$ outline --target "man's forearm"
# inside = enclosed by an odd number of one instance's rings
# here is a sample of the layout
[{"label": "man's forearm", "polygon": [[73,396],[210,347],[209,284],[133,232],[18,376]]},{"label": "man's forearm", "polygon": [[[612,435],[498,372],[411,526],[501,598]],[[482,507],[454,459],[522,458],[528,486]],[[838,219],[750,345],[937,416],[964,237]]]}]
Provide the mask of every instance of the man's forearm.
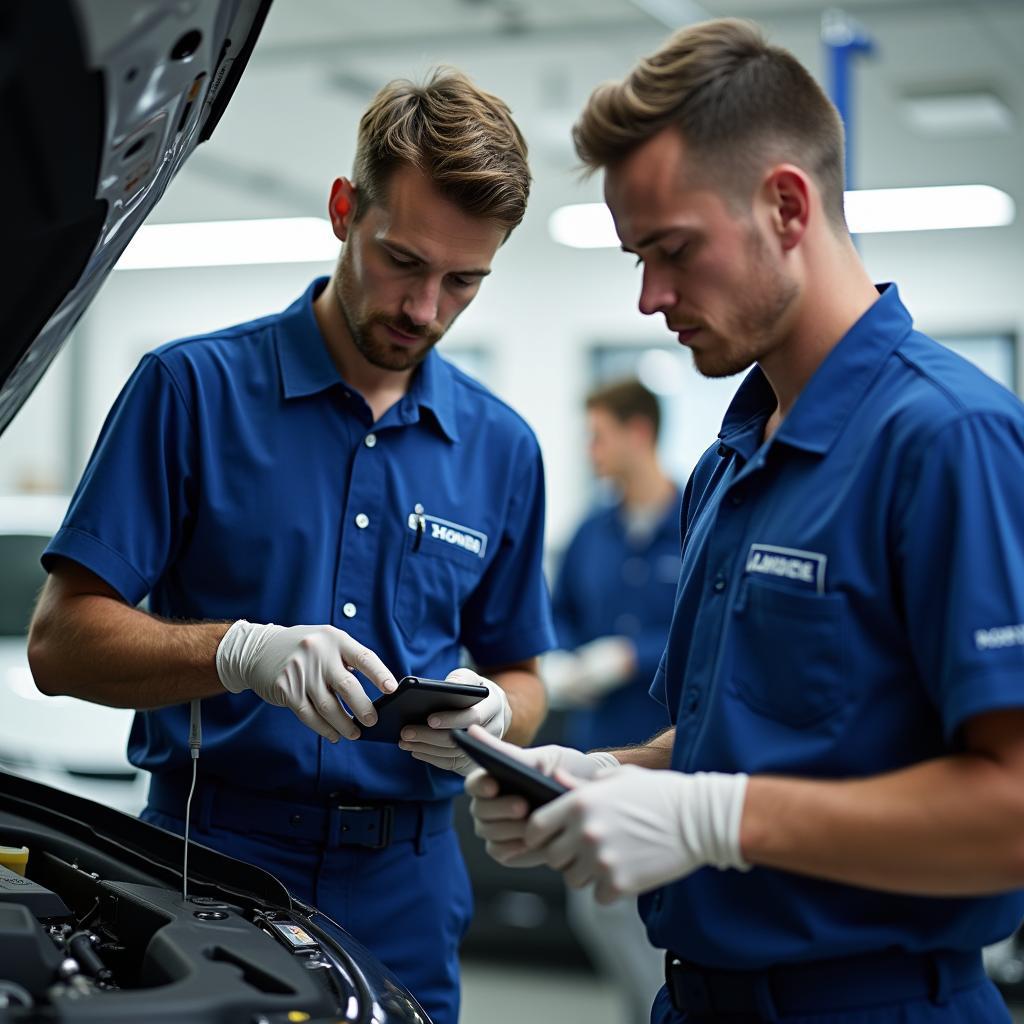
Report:
[{"label": "man's forearm", "polygon": [[113,598],[89,593],[64,598],[59,606],[46,607],[45,593],[30,633],[29,660],[38,688],[48,695],[67,695],[110,706],[148,709],[224,693],[216,671],[214,654],[230,623],[175,623],[163,621]]},{"label": "man's forearm", "polygon": [[622,748],[609,748],[610,752],[623,764],[629,764],[650,769],[666,769],[670,767],[672,750],[675,736],[675,727],[670,727],[641,745]]},{"label": "man's forearm", "polygon": [[880,890],[928,896],[967,896],[988,894],[1024,886],[1024,787],[1018,774],[986,756],[965,754],[930,761],[893,773],[864,780],[823,781],[757,776],[749,779],[740,834],[741,853],[749,863]]},{"label": "man's forearm", "polygon": [[499,685],[504,690],[512,712],[511,724],[504,737],[508,742],[523,746],[530,743],[543,721],[547,711],[547,701],[543,684],[535,672],[517,668],[508,668],[487,673],[481,670],[481,674]]}]

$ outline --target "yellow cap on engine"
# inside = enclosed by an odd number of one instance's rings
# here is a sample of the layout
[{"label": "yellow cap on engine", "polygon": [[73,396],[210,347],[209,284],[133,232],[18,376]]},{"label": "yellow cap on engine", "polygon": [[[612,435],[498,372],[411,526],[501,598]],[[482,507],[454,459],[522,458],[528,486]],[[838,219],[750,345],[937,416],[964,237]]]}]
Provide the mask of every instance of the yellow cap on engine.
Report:
[{"label": "yellow cap on engine", "polygon": [[24,877],[29,855],[29,848],[24,846],[20,847],[0,846],[0,866],[3,866]]}]

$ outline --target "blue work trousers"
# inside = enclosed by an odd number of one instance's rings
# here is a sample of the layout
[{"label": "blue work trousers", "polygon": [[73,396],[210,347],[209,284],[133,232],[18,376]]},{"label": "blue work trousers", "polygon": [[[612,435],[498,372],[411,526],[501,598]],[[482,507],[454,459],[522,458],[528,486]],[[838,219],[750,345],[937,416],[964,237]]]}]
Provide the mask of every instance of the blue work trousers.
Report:
[{"label": "blue work trousers", "polygon": [[[380,851],[356,846],[331,846],[309,840],[286,839],[254,832],[243,833],[211,825],[204,829],[193,824],[189,835],[193,840],[270,872],[298,899],[325,912],[382,961],[421,1004],[435,1024],[457,1024],[460,998],[458,948],[472,915],[472,893],[455,831],[451,827],[416,840],[396,841]],[[146,807],[139,817],[163,828],[183,835],[184,821]]]},{"label": "blue work trousers", "polygon": [[[925,998],[830,1012],[780,1016],[774,1019],[777,1024],[1011,1024],[1011,1018],[1004,1002],[993,984],[986,982],[953,993],[941,1004]],[[651,1024],[766,1024],[766,1018],[751,1015],[691,1016],[672,1007],[667,989],[664,985],[656,996],[651,1013]],[[864,979],[865,1000],[870,1002],[870,979]]]}]

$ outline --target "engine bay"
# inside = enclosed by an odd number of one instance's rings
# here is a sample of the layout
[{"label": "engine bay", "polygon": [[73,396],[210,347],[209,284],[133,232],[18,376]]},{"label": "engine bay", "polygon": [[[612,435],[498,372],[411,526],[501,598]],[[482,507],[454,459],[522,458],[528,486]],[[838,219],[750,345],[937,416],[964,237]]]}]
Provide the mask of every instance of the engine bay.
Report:
[{"label": "engine bay", "polygon": [[[125,815],[24,780],[0,775],[0,846],[29,848],[24,873],[0,866],[0,1022],[45,1021],[206,1021],[274,1024],[292,1021],[426,1021],[416,1004],[350,936],[312,908],[293,902],[273,876],[200,846],[191,849],[196,868],[186,901],[174,863],[182,848],[180,838]],[[26,816],[12,809],[9,783],[90,807],[102,821],[85,822],[22,800]]]}]

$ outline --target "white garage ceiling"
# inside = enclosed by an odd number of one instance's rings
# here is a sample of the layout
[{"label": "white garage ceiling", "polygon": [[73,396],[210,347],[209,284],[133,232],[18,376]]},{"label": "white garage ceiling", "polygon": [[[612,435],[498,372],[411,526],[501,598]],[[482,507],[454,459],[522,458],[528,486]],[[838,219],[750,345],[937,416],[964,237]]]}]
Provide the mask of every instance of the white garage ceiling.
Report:
[{"label": "white garage ceiling", "polygon": [[[366,4],[334,0],[276,0],[241,86],[211,143],[200,148],[153,218],[161,221],[320,213],[332,178],[350,167],[355,123],[370,94],[393,76],[419,76],[438,62],[456,63],[510,102],[531,144],[539,200],[552,204],[580,197],[567,131],[589,91],[598,81],[623,74],[638,55],[653,49],[668,30],[647,10],[750,16],[763,23],[773,40],[791,48],[822,78],[825,70],[819,29],[823,5],[815,0],[703,0],[699,6],[686,0],[384,0]],[[1019,0],[850,0],[844,6],[876,42],[876,54],[856,62],[852,131],[855,183],[863,187],[983,181],[1009,190],[1024,209],[1024,4]],[[1013,114],[1010,130],[982,132],[971,126],[938,137],[910,129],[903,106],[906,96],[951,93],[990,93]]]}]

